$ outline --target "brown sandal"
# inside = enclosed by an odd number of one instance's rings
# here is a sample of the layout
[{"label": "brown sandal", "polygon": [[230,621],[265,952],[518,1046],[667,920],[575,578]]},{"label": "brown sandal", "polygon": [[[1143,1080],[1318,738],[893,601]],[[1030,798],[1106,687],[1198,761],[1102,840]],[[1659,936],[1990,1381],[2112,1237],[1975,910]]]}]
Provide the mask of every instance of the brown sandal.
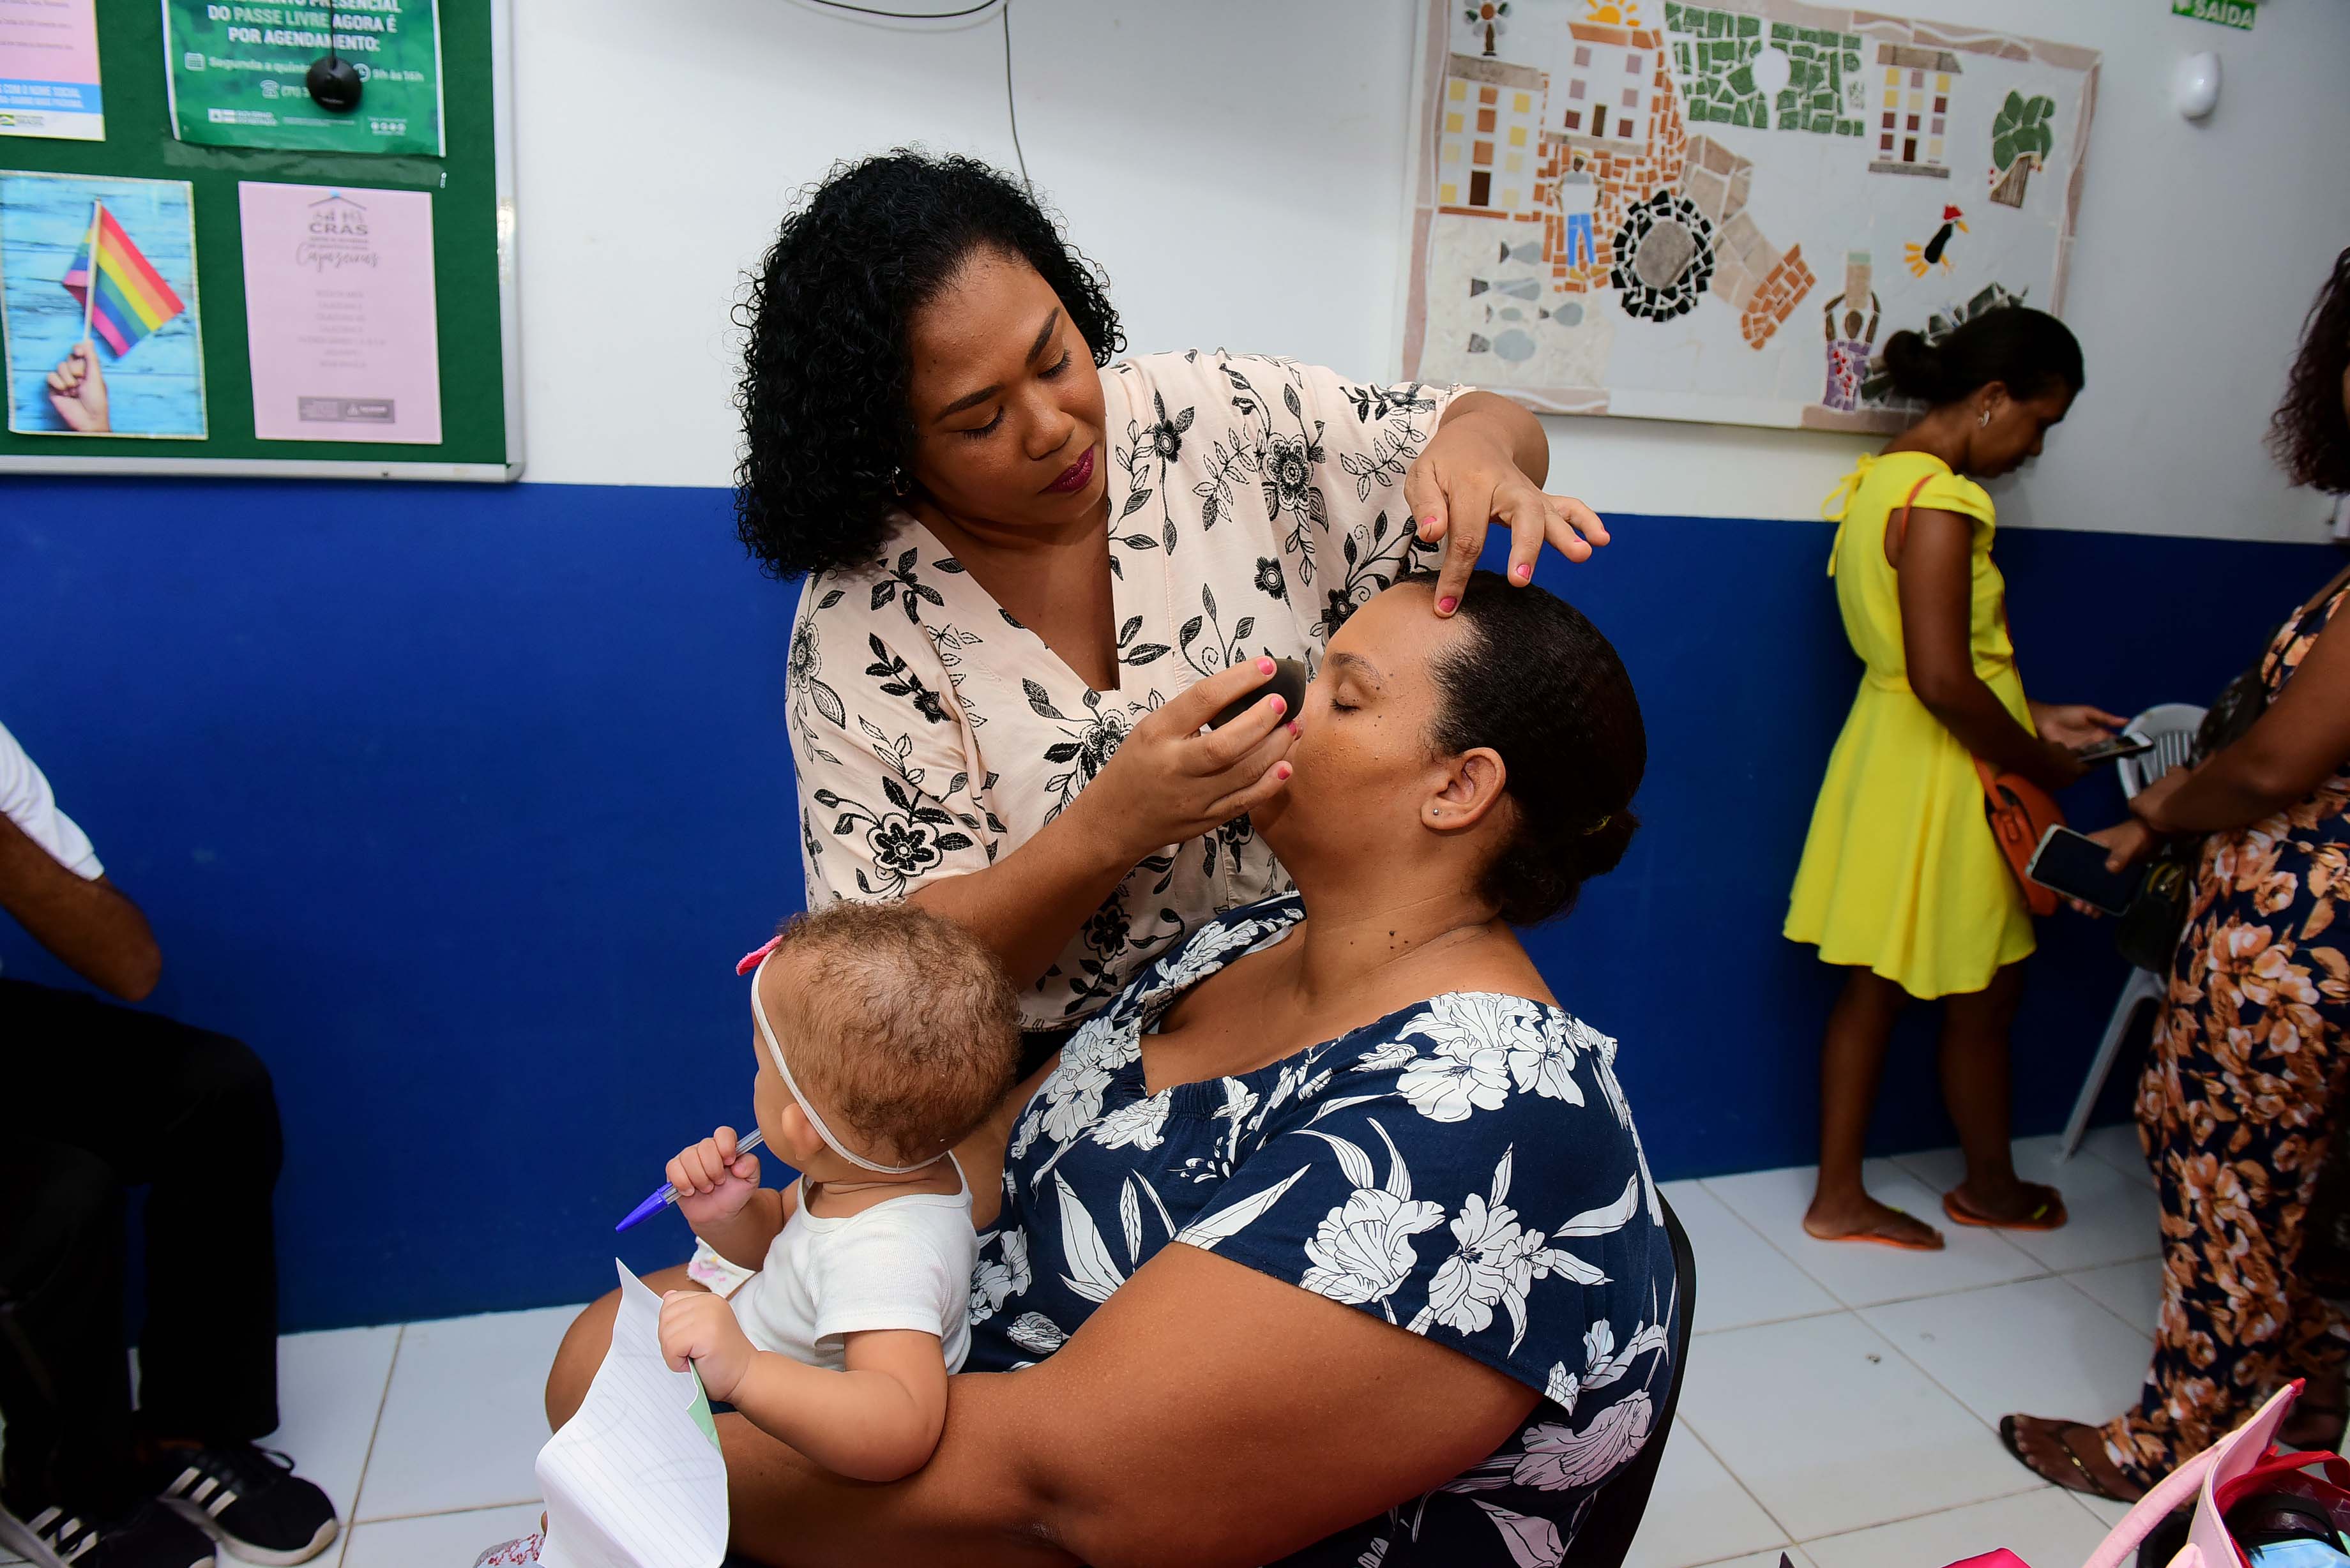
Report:
[{"label": "brown sandal", "polygon": [[2085,1423],[2051,1423],[2053,1438],[2071,1465],[2071,1473],[2051,1473],[2033,1462],[2022,1447],[2018,1415],[2002,1416],[1998,1428],[2003,1444],[2017,1461],[2037,1477],[2058,1487],[2117,1502],[2133,1503],[2144,1495],[2142,1490],[2126,1496],[2116,1491],[2094,1474],[2069,1439],[2073,1432],[2095,1429]]}]

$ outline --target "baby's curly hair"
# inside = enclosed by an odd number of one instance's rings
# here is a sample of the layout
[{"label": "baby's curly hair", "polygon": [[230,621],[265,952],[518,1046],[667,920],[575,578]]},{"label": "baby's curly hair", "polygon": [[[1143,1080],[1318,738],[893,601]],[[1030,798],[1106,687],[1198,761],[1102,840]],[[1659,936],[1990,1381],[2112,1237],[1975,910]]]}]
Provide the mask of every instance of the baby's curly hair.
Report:
[{"label": "baby's curly hair", "polygon": [[794,1075],[828,1122],[894,1163],[927,1160],[962,1140],[996,1106],[1015,1080],[1021,1043],[1017,993],[992,951],[966,927],[910,904],[842,902],[785,922],[775,952],[785,987],[785,1008],[768,1012],[780,1023]]},{"label": "baby's curly hair", "polygon": [[736,401],[744,420],[744,448],[736,472],[736,514],[740,538],[770,576],[784,577],[868,560],[880,551],[914,441],[908,416],[907,324],[975,249],[993,248],[1024,258],[1045,278],[1102,366],[1126,345],[1101,270],[1066,241],[1055,219],[1018,182],[977,160],[903,149],[835,167],[785,219],[735,320],[749,335]]}]

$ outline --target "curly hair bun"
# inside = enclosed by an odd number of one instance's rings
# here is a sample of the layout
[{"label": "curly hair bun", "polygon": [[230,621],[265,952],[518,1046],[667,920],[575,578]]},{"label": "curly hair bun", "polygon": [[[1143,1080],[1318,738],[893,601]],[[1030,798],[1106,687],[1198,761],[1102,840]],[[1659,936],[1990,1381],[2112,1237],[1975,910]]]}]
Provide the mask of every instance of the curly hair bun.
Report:
[{"label": "curly hair bun", "polygon": [[[1483,891],[1511,923],[1529,926],[1567,912],[1586,882],[1618,866],[1640,826],[1629,805],[1646,771],[1646,730],[1631,679],[1609,641],[1574,607],[1536,586],[1514,587],[1497,572],[1474,572],[1455,617],[1470,634],[1440,659],[1434,672],[1442,707],[1431,738],[1440,751],[1454,754],[1482,747],[1499,753],[1506,772],[1506,793],[1516,808],[1513,836],[1485,871]],[[1432,587],[1436,577],[1424,572],[1404,580]]]},{"label": "curly hair bun", "polygon": [[1018,182],[972,158],[901,150],[835,167],[786,216],[735,319],[748,336],[736,401],[744,421],[744,447],[736,472],[735,516],[742,543],[772,576],[785,577],[869,561],[883,546],[914,441],[907,410],[909,321],[979,249],[1024,258],[1054,290],[1101,366],[1126,346],[1122,329],[1107,296],[1107,277],[1066,239],[1057,223]]}]

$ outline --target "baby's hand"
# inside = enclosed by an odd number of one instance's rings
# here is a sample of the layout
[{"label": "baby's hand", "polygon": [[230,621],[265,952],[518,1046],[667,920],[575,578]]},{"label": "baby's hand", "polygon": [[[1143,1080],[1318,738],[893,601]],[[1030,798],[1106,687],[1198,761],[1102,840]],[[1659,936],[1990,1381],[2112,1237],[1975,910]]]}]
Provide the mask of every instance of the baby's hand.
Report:
[{"label": "baby's hand", "polygon": [[711,1398],[729,1400],[757,1352],[741,1328],[726,1299],[702,1291],[671,1291],[663,1295],[658,1334],[666,1363],[674,1370],[682,1371],[690,1362],[694,1365]]},{"label": "baby's hand", "polygon": [[666,1167],[667,1179],[678,1195],[678,1209],[697,1231],[705,1224],[724,1222],[740,1213],[758,1189],[759,1162],[755,1155],[739,1152],[734,1129],[722,1126],[711,1137],[681,1151]]}]

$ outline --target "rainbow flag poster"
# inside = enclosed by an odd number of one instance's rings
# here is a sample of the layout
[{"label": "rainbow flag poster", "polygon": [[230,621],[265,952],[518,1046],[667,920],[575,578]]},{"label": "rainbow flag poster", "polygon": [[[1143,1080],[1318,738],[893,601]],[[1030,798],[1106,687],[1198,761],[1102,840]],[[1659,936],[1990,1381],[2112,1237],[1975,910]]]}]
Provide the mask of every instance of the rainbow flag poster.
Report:
[{"label": "rainbow flag poster", "polygon": [[208,433],[192,189],[187,182],[0,170],[0,326],[5,327],[8,434],[203,441]]},{"label": "rainbow flag poster", "polygon": [[[186,306],[99,201],[93,203],[97,220],[61,281],[66,291],[85,306],[92,331],[109,346],[118,358],[127,355],[134,346],[182,312]],[[91,292],[94,247],[97,287]]]}]

